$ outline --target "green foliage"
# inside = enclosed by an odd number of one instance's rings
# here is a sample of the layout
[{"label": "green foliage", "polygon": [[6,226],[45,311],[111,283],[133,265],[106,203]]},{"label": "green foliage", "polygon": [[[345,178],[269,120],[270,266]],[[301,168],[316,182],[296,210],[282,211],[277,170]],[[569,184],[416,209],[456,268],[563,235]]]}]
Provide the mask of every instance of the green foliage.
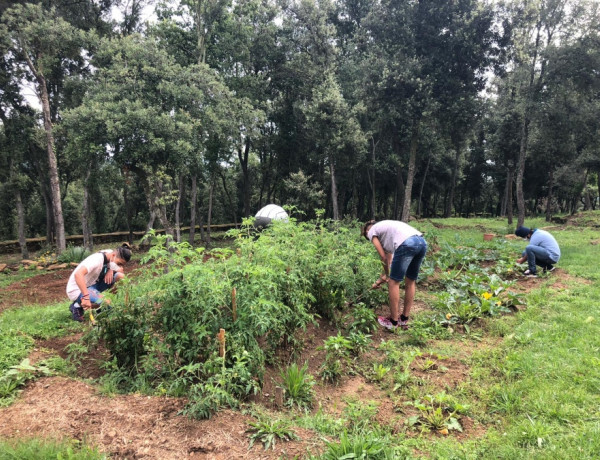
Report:
[{"label": "green foliage", "polygon": [[277,440],[288,441],[300,439],[291,428],[290,422],[283,420],[274,420],[262,419],[258,421],[249,423],[250,427],[247,431],[249,434],[250,442],[249,449],[253,446],[256,440],[261,441],[265,450],[270,448],[274,449]]},{"label": "green foliage", "polygon": [[327,449],[320,458],[324,460],[355,459],[386,460],[409,458],[408,452],[401,452],[400,449],[393,447],[392,443],[374,432],[364,432],[366,433],[354,434],[343,433],[340,438],[339,442],[327,442]]},{"label": "green foliage", "polygon": [[[349,229],[328,221],[303,224],[276,222],[256,238],[250,225],[229,233],[235,240],[235,248],[216,249],[208,253],[185,244],[167,243],[166,237],[155,235],[155,243],[142,261],[148,267],[134,283],[125,279],[114,298],[112,314],[98,319],[100,334],[115,360],[119,375],[127,377],[130,388],[141,388],[181,395],[190,390],[196,395],[190,403],[197,409],[196,413],[206,415],[222,403],[210,404],[208,394],[224,392],[243,399],[245,390],[235,391],[207,383],[213,376],[218,379],[235,367],[239,375],[248,372],[260,386],[266,360],[281,345],[301,346],[296,334],[323,313],[332,316],[347,305],[347,299],[361,296],[366,304],[372,300],[369,279],[380,269],[372,250]],[[330,339],[339,343],[331,345],[348,359],[351,352],[358,353],[367,346],[367,337],[354,330],[349,336]],[[222,327],[226,333],[226,356],[219,366],[205,365],[192,377],[184,370],[201,362],[211,362],[219,347],[215,337]],[[357,328],[363,330],[372,314],[365,305],[357,308]],[[233,404],[231,400],[218,396],[226,406]],[[246,351],[250,359],[236,361]]]},{"label": "green foliage", "polygon": [[347,332],[356,332],[368,334],[377,329],[377,318],[373,310],[366,307],[364,303],[361,302],[356,305],[349,316],[351,320],[347,326]]},{"label": "green foliage", "polygon": [[51,370],[43,363],[37,366],[31,365],[29,359],[27,358],[17,365],[12,366],[0,376],[0,405],[6,405],[11,402],[16,394],[17,390],[27,382],[41,376],[46,376],[51,375]]},{"label": "green foliage", "polygon": [[282,385],[285,390],[285,404],[289,407],[308,408],[312,407],[314,395],[314,391],[313,387],[315,383],[313,378],[308,372],[308,366],[306,363],[300,368],[296,363],[292,363],[287,369],[281,371]]},{"label": "green foliage", "polygon": [[47,460],[103,460],[108,459],[106,455],[101,453],[96,449],[80,444],[79,441],[55,441],[44,439],[34,439],[25,440],[0,440],[0,460],[26,459]]},{"label": "green foliage", "polygon": [[358,398],[349,397],[345,399],[346,404],[343,413],[348,422],[348,428],[349,432],[355,433],[363,431],[370,427],[376,426],[375,417],[377,414],[379,403],[375,401],[367,401],[358,399]]},{"label": "green foliage", "polygon": [[69,263],[73,262],[78,264],[91,254],[86,248],[78,246],[69,246],[58,256],[57,261],[61,263]]}]

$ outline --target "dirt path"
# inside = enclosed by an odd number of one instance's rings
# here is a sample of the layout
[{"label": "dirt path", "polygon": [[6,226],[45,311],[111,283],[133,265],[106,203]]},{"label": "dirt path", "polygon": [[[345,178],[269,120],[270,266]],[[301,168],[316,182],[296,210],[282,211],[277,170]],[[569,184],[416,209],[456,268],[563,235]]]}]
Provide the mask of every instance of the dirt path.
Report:
[{"label": "dirt path", "polygon": [[259,444],[248,450],[248,439],[245,433],[249,417],[233,411],[221,411],[210,420],[196,421],[176,414],[184,407],[183,399],[151,397],[134,394],[109,397],[99,395],[93,387],[83,382],[60,377],[38,379],[26,389],[16,403],[0,411],[0,438],[42,437],[78,439],[97,446],[113,458],[122,459],[240,459],[274,459],[286,455],[292,458],[304,454],[310,440],[315,434],[301,429],[295,430],[302,440],[297,442],[277,443],[275,450],[264,451]]},{"label": "dirt path", "polygon": [[46,273],[13,283],[1,291],[0,296],[0,313],[8,308],[25,305],[40,304],[45,305],[56,302],[63,301],[68,305],[68,299],[66,295],[66,284],[72,270],[58,270],[48,273]]}]

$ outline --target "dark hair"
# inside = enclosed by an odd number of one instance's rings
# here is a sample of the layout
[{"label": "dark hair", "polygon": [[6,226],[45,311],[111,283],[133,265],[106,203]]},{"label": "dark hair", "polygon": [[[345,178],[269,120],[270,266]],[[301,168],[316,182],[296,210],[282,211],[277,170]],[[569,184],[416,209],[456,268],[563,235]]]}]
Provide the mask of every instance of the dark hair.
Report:
[{"label": "dark hair", "polygon": [[361,235],[366,239],[368,240],[368,238],[367,234],[370,227],[376,223],[376,221],[374,220],[370,220],[364,224],[361,231]]},{"label": "dark hair", "polygon": [[118,257],[124,260],[128,263],[131,257],[131,248],[129,244],[127,243],[123,243],[122,246],[121,246],[116,249],[116,253]]},{"label": "dark hair", "polygon": [[515,231],[515,235],[522,238],[527,238],[530,233],[531,233],[531,229],[527,227],[521,226],[519,226]]}]

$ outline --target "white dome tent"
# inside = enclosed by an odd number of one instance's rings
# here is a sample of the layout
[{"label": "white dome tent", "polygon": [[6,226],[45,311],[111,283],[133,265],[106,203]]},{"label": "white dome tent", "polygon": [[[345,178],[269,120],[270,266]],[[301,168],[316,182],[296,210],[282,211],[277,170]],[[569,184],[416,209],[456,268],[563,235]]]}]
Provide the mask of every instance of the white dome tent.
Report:
[{"label": "white dome tent", "polygon": [[289,216],[285,210],[280,206],[273,204],[269,204],[262,208],[256,213],[255,218],[254,226],[258,229],[262,229],[270,225],[273,220],[277,220],[288,221]]}]

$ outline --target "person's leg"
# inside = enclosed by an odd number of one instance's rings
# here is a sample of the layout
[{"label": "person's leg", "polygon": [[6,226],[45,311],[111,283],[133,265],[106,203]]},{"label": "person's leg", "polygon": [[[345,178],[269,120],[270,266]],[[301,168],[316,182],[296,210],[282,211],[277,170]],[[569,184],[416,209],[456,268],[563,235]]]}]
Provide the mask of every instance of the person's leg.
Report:
[{"label": "person's leg", "polygon": [[399,315],[400,284],[400,281],[397,281],[390,278],[388,285],[389,306],[390,312],[390,318],[394,320],[394,321],[398,321]]},{"label": "person's leg", "polygon": [[415,250],[415,254],[407,268],[405,278],[405,293],[403,314],[402,315],[403,325],[405,325],[413,305],[416,291],[416,281],[418,278],[420,267],[424,259],[427,249],[427,244],[422,236],[413,239],[412,244]]},{"label": "person's leg", "polygon": [[416,291],[416,281],[405,277],[405,292],[403,310],[403,316],[408,318],[413,305],[415,295]]},{"label": "person's leg", "polygon": [[528,245],[525,250],[527,258],[529,273],[536,274],[537,270],[536,265],[542,266],[543,267],[547,265],[552,263],[552,262],[546,249],[538,246]]}]

